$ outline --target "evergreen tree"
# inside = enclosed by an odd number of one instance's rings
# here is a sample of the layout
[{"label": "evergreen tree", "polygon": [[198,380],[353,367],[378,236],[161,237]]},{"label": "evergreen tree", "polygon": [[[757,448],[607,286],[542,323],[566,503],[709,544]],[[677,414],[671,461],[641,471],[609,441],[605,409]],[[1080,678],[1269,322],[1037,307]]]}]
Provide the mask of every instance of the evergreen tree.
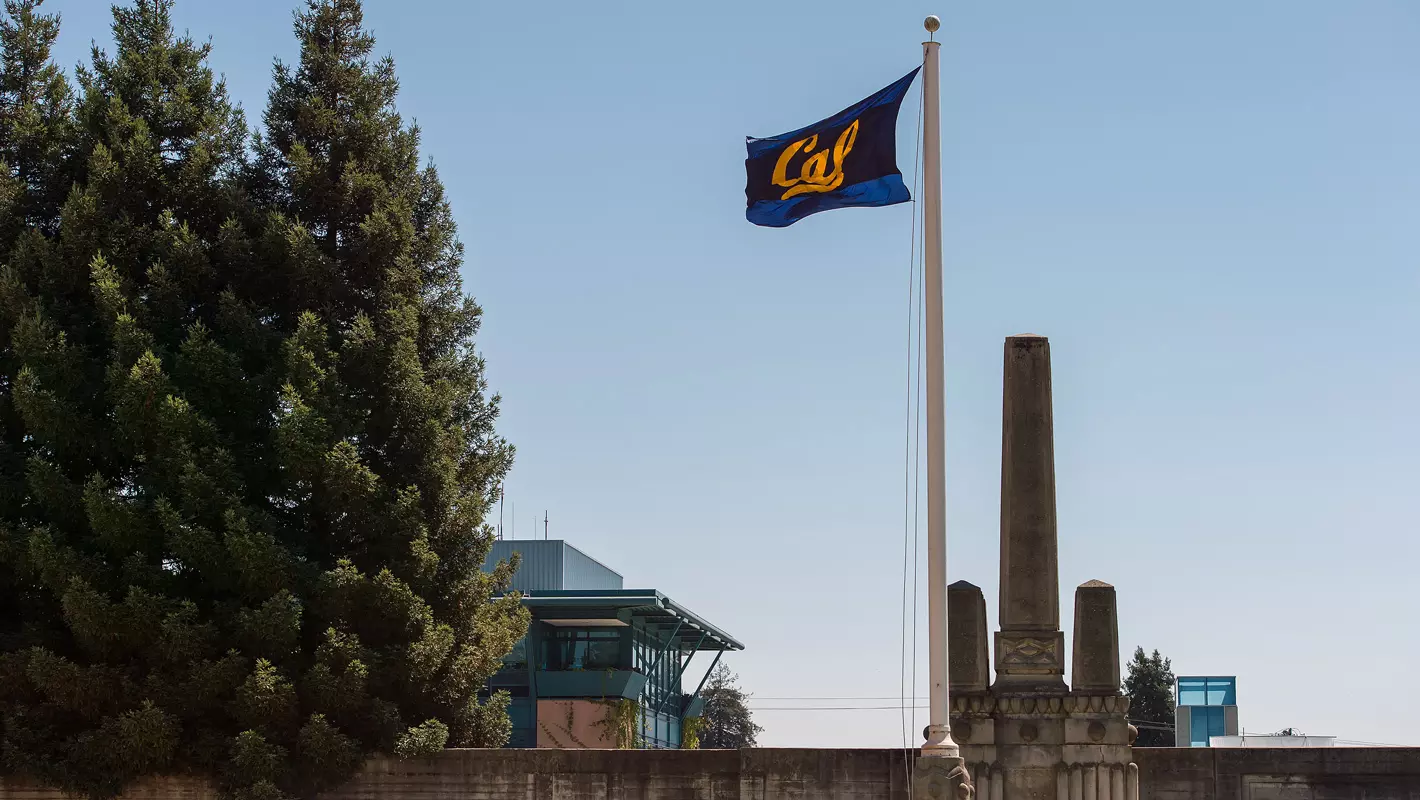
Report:
[{"label": "evergreen tree", "polygon": [[738,677],[722,662],[712,672],[702,694],[705,701],[702,724],[698,732],[700,749],[735,749],[756,747],[758,734],[764,730],[754,722],[747,704],[750,697],[738,685]]},{"label": "evergreen tree", "polygon": [[[254,193],[279,210],[266,221],[265,239],[276,244],[288,278],[282,299],[298,311],[296,340],[287,344],[288,372],[276,425],[285,479],[284,512],[328,558],[340,556],[328,602],[315,611],[321,620],[374,645],[396,645],[370,681],[398,694],[404,713],[447,721],[451,744],[501,746],[510,734],[505,697],[481,704],[475,697],[526,629],[526,615],[515,596],[489,602],[511,579],[512,564],[490,576],[479,571],[493,540],[484,521],[513,452],[493,430],[499,399],[488,395],[483,362],[472,346],[483,312],[463,291],[459,271],[464,253],[436,170],[419,164],[419,130],[404,124],[393,105],[398,86],[391,58],[370,61],[374,39],[363,27],[359,0],[311,1],[295,23],[302,54],[296,69],[277,63],[252,183]],[[385,603],[398,610],[369,613]]]},{"label": "evergreen tree", "polygon": [[[16,270],[9,266],[17,239],[27,232],[30,245],[45,242],[41,232],[54,230],[65,186],[62,174],[73,138],[72,93],[62,73],[49,58],[59,27],[58,17],[36,13],[42,0],[7,0],[0,22],[0,316],[15,320],[27,305]],[[39,625],[46,612],[32,586],[23,581],[13,567],[12,551],[21,544],[9,532],[7,522],[16,518],[24,498],[26,434],[12,401],[19,367],[12,343],[12,325],[0,323],[0,653],[21,645],[23,628]]]},{"label": "evergreen tree", "polygon": [[0,253],[8,254],[17,235],[30,225],[51,232],[69,186],[63,174],[72,140],[72,91],[61,70],[49,58],[59,31],[59,16],[37,13],[44,0],[4,0],[4,17],[0,19],[0,161],[4,165],[0,172]]},{"label": "evergreen tree", "polygon": [[115,53],[95,50],[71,117],[61,74],[45,71],[57,20],[35,14],[35,0],[11,0],[4,38],[3,92],[18,84],[36,111],[0,121],[0,151],[9,159],[4,218],[17,228],[0,279],[0,364],[6,399],[0,467],[0,600],[24,611],[0,621],[0,705],[4,767],[95,796],[111,795],[140,774],[187,769],[213,774],[231,797],[307,796],[348,776],[370,751],[422,754],[449,744],[502,745],[509,734],[505,695],[479,700],[480,690],[527,626],[516,596],[502,598],[513,565],[481,573],[493,536],[482,521],[513,451],[492,429],[498,411],[472,344],[481,313],[459,283],[462,252],[437,174],[418,164],[418,133],[394,112],[394,64],[367,60],[374,40],[362,29],[358,2],[313,3],[297,20],[303,58],[295,71],[279,64],[256,160],[246,161],[244,120],[207,64],[209,47],[173,33],[169,0],[139,0],[114,10]]},{"label": "evergreen tree", "polygon": [[1130,697],[1129,718],[1139,731],[1135,746],[1144,747],[1175,747],[1174,722],[1175,703],[1173,694],[1175,682],[1170,660],[1161,656],[1158,650],[1147,656],[1142,647],[1137,647],[1132,659],[1127,666],[1127,676],[1124,681],[1123,692]]}]

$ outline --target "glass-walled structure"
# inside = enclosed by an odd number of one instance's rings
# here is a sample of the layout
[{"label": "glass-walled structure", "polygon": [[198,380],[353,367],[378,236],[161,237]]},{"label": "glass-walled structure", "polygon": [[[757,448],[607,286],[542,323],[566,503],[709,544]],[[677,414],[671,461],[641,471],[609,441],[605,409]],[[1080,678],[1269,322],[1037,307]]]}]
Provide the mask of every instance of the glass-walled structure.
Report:
[{"label": "glass-walled structure", "polygon": [[489,691],[507,691],[512,697],[510,712],[513,724],[511,747],[611,747],[680,748],[684,720],[700,714],[699,690],[724,651],[744,649],[739,642],[656,590],[622,590],[620,576],[561,541],[498,541],[488,566],[516,551],[522,560],[515,582],[532,617],[528,634],[504,660],[504,667],[490,682]]},{"label": "glass-walled structure", "polygon": [[1175,745],[1182,747],[1208,747],[1212,737],[1237,736],[1239,727],[1236,694],[1236,676],[1178,676],[1176,682]]}]

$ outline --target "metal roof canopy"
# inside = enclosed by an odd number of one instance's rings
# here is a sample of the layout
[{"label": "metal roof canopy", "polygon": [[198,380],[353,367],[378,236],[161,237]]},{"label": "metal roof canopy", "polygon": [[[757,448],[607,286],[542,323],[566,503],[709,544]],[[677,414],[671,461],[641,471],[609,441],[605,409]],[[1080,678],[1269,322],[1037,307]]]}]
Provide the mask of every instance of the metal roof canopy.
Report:
[{"label": "metal roof canopy", "polygon": [[[557,609],[571,612],[567,616],[586,620],[597,616],[588,609],[605,610],[608,618],[621,619],[622,611],[653,624],[678,624],[677,641],[682,648],[699,645],[698,650],[743,650],[744,646],[727,633],[704,620],[653,588],[626,590],[547,590],[524,593],[521,603],[541,619],[557,619]],[[537,613],[543,611],[554,611],[550,614]]]}]

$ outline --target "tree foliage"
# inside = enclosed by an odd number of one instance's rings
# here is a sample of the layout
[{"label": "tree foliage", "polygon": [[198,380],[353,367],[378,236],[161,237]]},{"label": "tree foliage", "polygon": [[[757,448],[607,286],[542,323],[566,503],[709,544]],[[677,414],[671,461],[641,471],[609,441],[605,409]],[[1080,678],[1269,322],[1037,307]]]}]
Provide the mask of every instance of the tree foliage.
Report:
[{"label": "tree foliage", "polygon": [[700,749],[735,749],[755,747],[757,736],[764,729],[754,723],[748,704],[749,696],[738,686],[738,677],[722,662],[712,672],[702,693],[705,702],[702,720],[696,731]]},{"label": "tree foliage", "polygon": [[506,588],[514,565],[481,572],[493,535],[483,521],[513,450],[494,430],[498,407],[473,344],[482,313],[461,285],[462,248],[436,171],[419,163],[419,131],[394,111],[397,83],[391,59],[374,60],[358,0],[312,0],[297,17],[300,63],[276,66],[262,133],[254,136],[208,64],[210,46],[173,32],[170,0],[140,0],[113,10],[114,53],[96,48],[73,90],[49,57],[60,23],[34,0],[6,0],[0,33],[0,615],[0,764],[72,791],[106,797],[143,774],[187,769],[213,775],[232,798],[308,795],[342,780],[372,751],[418,756],[451,745],[500,746],[509,734],[505,695],[479,698],[488,678],[526,629],[526,614]]},{"label": "tree foliage", "polygon": [[1129,718],[1139,731],[1135,746],[1144,747],[1175,747],[1174,719],[1175,715],[1174,687],[1175,681],[1170,660],[1161,656],[1158,650],[1147,656],[1142,647],[1136,648],[1133,658],[1127,665],[1127,676],[1124,681],[1123,691],[1130,699]]}]

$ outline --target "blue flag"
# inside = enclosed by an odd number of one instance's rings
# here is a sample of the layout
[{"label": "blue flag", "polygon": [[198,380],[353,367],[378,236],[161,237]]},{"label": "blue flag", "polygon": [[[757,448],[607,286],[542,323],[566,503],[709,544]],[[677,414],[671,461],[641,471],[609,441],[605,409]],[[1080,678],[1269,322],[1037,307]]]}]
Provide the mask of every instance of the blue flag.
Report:
[{"label": "blue flag", "polygon": [[831,117],[796,131],[766,138],[747,137],[747,219],[755,225],[783,228],[811,214],[836,208],[885,206],[909,201],[911,197],[895,162],[896,122],[902,100],[919,70],[915,69],[895,83]]}]

